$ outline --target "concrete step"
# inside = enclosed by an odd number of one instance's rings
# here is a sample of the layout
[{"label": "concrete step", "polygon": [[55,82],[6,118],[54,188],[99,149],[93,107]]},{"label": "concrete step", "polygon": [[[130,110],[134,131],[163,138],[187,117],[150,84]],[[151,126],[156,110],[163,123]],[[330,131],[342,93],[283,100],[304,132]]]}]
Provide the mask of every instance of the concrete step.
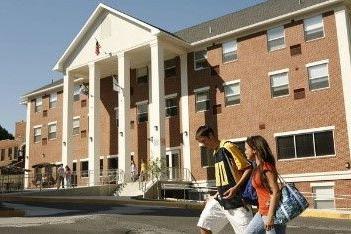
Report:
[{"label": "concrete step", "polygon": [[115,196],[122,197],[131,197],[142,196],[144,192],[139,189],[139,182],[130,182],[123,184],[120,189],[116,191]]}]

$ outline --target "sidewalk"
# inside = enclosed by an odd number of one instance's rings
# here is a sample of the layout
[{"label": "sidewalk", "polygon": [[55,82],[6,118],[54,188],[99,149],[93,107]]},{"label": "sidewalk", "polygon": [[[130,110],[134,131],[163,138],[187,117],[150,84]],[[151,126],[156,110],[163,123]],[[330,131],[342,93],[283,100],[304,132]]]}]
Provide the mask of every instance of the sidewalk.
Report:
[{"label": "sidewalk", "polygon": [[[167,207],[189,209],[198,210],[202,210],[204,206],[203,202],[175,201],[153,200],[134,199],[128,198],[119,198],[111,196],[46,196],[23,196],[12,194],[7,194],[2,196],[1,194],[0,201],[5,201],[10,202],[12,201],[30,203],[53,203],[57,204],[62,203],[96,205],[132,205],[155,206],[162,206]],[[342,219],[351,220],[351,211],[325,210],[308,209],[303,213],[302,212],[301,217],[325,218],[332,219]]]}]

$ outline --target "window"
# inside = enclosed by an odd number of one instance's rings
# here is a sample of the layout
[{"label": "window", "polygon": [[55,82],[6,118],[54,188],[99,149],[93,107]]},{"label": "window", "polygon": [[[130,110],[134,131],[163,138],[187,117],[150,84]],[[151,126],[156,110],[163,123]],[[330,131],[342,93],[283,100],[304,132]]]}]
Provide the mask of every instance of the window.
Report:
[{"label": "window", "polygon": [[176,63],[175,59],[173,59],[171,60],[165,61],[164,65],[165,73],[165,78],[172,77],[176,76]]},{"label": "window", "polygon": [[49,140],[54,139],[56,138],[57,124],[55,123],[51,123],[53,124],[48,124],[48,138]]},{"label": "window", "polygon": [[202,51],[198,51],[194,52],[194,68],[195,70],[199,70],[204,69],[209,67],[209,65],[207,61],[207,50],[200,50]]},{"label": "window", "polygon": [[326,131],[302,133],[285,136],[278,136],[276,140],[277,142],[277,149],[278,159],[300,158],[320,156],[333,155],[335,154],[334,144],[334,140],[333,131],[328,130]]},{"label": "window", "polygon": [[51,95],[50,93],[49,102],[49,108],[55,108],[57,105],[57,93],[52,93]]},{"label": "window", "polygon": [[323,19],[322,15],[320,15],[310,18],[304,20],[304,24],[305,40],[307,41],[324,37],[324,30]]},{"label": "window", "polygon": [[140,68],[136,69],[136,74],[137,84],[148,84],[148,67],[142,67],[144,68]]},{"label": "window", "polygon": [[317,209],[335,209],[334,194],[334,187],[332,186],[315,186],[314,188],[313,186],[314,202],[314,208]]},{"label": "window", "polygon": [[1,149],[1,161],[4,161],[5,159],[5,149]]},{"label": "window", "polygon": [[240,82],[234,82],[230,83],[224,84],[225,102],[225,106],[228,106],[238,104],[240,103]]},{"label": "window", "polygon": [[81,161],[81,168],[80,166],[81,177],[88,177],[89,173],[88,165],[88,161]]},{"label": "window", "polygon": [[108,158],[108,170],[111,170],[118,169],[118,158],[116,157],[114,158]]},{"label": "window", "polygon": [[282,73],[270,75],[271,91],[271,96],[273,97],[277,97],[289,95],[289,83],[288,72],[284,72]]},{"label": "window", "polygon": [[12,148],[8,148],[8,156],[9,160],[12,160]]},{"label": "window", "polygon": [[36,143],[41,141],[41,127],[36,127],[38,128],[34,128],[34,142]]},{"label": "window", "polygon": [[137,118],[139,123],[145,122],[148,121],[148,103],[146,102],[141,103],[137,104]]},{"label": "window", "polygon": [[169,117],[177,115],[178,111],[177,100],[177,96],[174,96],[166,98],[165,102],[166,108],[165,106],[166,117]]},{"label": "window", "polygon": [[81,118],[77,117],[73,119],[73,135],[79,135],[80,131],[80,119]]},{"label": "window", "polygon": [[209,93],[209,89],[202,91],[195,91],[196,99],[196,112],[209,110],[210,104]]},{"label": "window", "polygon": [[1,149],[1,161],[4,161],[5,159],[5,149]]},{"label": "window", "polygon": [[318,64],[319,62],[306,65],[307,67],[309,79],[309,89],[312,90],[316,90],[326,88],[330,87],[329,86],[329,77],[328,66],[328,62],[322,61],[322,63]]},{"label": "window", "polygon": [[41,112],[42,110],[42,97],[39,97],[35,99],[35,112]]},{"label": "window", "polygon": [[19,150],[18,152],[18,147],[16,147],[18,146],[14,147],[14,159],[17,159],[19,155],[18,156]]},{"label": "window", "polygon": [[119,125],[119,114],[118,107],[116,107],[114,108],[115,112],[115,122],[117,129]]},{"label": "window", "polygon": [[284,26],[280,26],[269,30],[267,32],[267,39],[268,51],[272,51],[280,49],[285,47],[285,39],[284,30]]},{"label": "window", "polygon": [[100,176],[103,176],[103,159],[100,159],[100,166],[99,164],[100,168]]},{"label": "window", "polygon": [[74,94],[73,99],[75,101],[79,101],[80,99],[80,85],[78,84],[74,84],[74,92],[73,96]]},{"label": "window", "polygon": [[237,59],[237,41],[236,40],[232,41],[226,42],[222,44],[222,62],[227,62],[232,61]]},{"label": "window", "polygon": [[201,157],[201,166],[203,167],[207,167],[214,166],[214,162],[213,151],[206,148],[207,147],[201,146],[200,145]]}]

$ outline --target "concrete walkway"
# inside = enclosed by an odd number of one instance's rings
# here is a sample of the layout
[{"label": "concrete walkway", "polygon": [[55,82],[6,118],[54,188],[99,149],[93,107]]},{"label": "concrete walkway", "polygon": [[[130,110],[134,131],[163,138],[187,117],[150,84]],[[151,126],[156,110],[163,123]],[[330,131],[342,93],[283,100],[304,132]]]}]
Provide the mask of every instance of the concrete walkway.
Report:
[{"label": "concrete walkway", "polygon": [[[197,210],[202,210],[204,206],[204,202],[178,201],[150,200],[135,199],[125,198],[120,198],[112,196],[33,196],[35,195],[27,196],[23,196],[19,194],[8,194],[0,196],[0,200],[4,202],[9,202],[13,201],[20,202],[36,204],[39,203],[51,203],[60,204],[60,203],[95,205],[133,205],[156,206],[160,206],[167,207],[188,209]],[[333,219],[342,219],[351,220],[351,211],[325,210],[308,209],[300,216],[305,217],[328,218]]]}]

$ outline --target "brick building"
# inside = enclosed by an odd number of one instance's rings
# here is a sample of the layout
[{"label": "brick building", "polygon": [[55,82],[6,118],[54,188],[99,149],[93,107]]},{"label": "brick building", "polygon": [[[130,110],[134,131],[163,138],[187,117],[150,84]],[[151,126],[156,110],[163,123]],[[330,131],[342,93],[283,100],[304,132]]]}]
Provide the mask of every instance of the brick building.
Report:
[{"label": "brick building", "polygon": [[25,148],[26,150],[25,144],[26,122],[22,121],[15,123],[15,135],[13,140],[8,139],[0,141],[0,167],[4,167],[9,165],[13,165],[17,167],[21,167],[24,168],[24,163]]},{"label": "brick building", "polygon": [[[278,169],[287,180],[295,182],[303,192],[316,194],[311,202],[316,208],[351,207],[350,199],[337,199],[350,193],[351,174],[350,167],[351,109],[351,93],[350,20],[349,1],[337,0],[269,0],[258,5],[173,33],[158,28],[102,4],[98,6],[53,69],[63,73],[63,79],[26,94],[22,98],[27,107],[27,155],[26,168],[43,161],[71,165],[77,172],[98,171],[117,167],[129,175],[131,156],[140,169],[141,160],[164,159],[168,167],[179,169],[185,178],[191,172],[192,180],[207,186],[213,185],[213,162],[209,153],[195,141],[194,134],[199,125],[207,124],[213,127],[220,138],[233,140],[241,147],[248,135],[260,134],[267,139],[277,158]],[[99,182],[99,172],[86,178],[92,186]],[[80,94],[82,84],[89,87],[88,94]]]}]

